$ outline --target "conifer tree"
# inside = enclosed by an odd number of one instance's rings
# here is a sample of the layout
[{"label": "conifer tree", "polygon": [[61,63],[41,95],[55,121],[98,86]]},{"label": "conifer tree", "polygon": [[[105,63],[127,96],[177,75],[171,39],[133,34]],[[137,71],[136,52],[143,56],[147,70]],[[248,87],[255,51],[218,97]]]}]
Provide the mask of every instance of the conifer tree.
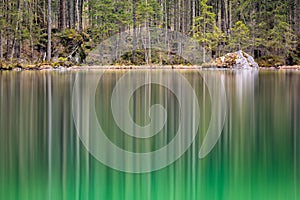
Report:
[{"label": "conifer tree", "polygon": [[215,51],[218,47],[221,38],[223,34],[216,24],[215,13],[212,12],[212,7],[207,4],[208,0],[201,0],[200,3],[201,8],[200,12],[200,16],[196,17],[193,29],[194,35],[193,37],[202,45],[203,49],[203,62],[206,62],[206,51],[211,51],[209,52]]}]

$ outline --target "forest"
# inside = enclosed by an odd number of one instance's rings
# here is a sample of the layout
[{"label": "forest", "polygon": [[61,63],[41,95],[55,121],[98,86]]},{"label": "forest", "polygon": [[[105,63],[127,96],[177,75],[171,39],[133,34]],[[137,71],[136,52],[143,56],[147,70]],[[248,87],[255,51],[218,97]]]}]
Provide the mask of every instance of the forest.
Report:
[{"label": "forest", "polygon": [[[167,28],[187,35],[195,39],[205,49],[207,53],[214,58],[221,56],[227,53],[242,50],[252,55],[264,66],[271,66],[277,63],[288,65],[295,65],[300,63],[300,0],[175,0],[0,0],[0,62],[34,63],[60,61],[68,60],[74,54],[78,54],[77,59],[73,59],[72,63],[82,64],[86,55],[102,41],[120,32],[145,27],[152,27]],[[129,58],[133,64],[141,64],[136,59],[138,50],[134,50]],[[138,53],[147,54],[146,50]]]}]

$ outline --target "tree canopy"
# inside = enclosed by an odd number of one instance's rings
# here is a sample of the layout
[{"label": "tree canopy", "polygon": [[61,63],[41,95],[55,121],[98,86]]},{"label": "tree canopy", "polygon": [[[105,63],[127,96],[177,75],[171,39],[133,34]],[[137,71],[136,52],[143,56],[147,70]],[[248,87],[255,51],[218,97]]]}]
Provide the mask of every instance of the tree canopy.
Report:
[{"label": "tree canopy", "polygon": [[[154,27],[167,28],[190,36],[196,39],[205,50],[205,54],[216,56],[241,49],[257,57],[275,55],[284,58],[292,58],[293,63],[299,62],[300,52],[300,0],[285,1],[275,0],[267,0],[263,1],[255,0],[56,0],[0,0],[0,60],[26,60],[30,62],[46,60],[47,44],[52,44],[50,59],[64,55],[60,51],[58,43],[62,43],[61,35],[68,35],[69,39],[78,37],[78,33],[82,40],[77,43],[72,43],[73,47],[68,47],[68,53],[79,46],[82,50],[87,51],[103,40],[117,33],[128,30],[132,30],[134,26],[138,29],[142,27]],[[151,63],[151,52],[148,52],[148,58]]]}]

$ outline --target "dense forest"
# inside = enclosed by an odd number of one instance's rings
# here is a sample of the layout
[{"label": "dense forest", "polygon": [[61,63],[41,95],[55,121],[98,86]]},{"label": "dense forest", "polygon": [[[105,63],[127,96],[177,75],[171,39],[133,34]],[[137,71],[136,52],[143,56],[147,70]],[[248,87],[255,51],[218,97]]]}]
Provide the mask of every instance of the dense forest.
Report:
[{"label": "dense forest", "polygon": [[285,64],[298,64],[300,56],[300,0],[174,0],[39,0],[0,0],[0,57],[1,61],[40,62],[61,59],[78,52],[80,58],[76,62],[83,62],[85,55],[101,41],[117,33],[142,27],[154,27],[167,28],[193,37],[212,57],[217,57],[229,52],[240,50],[244,50],[258,59],[272,59],[276,62],[285,62]]}]

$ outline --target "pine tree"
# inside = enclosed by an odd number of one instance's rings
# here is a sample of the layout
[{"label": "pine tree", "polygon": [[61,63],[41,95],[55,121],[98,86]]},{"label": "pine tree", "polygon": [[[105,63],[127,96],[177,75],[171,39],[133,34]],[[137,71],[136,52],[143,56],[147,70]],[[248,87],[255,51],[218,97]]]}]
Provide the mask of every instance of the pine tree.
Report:
[{"label": "pine tree", "polygon": [[220,42],[220,40],[223,36],[223,34],[219,28],[217,27],[215,18],[216,14],[211,11],[212,10],[212,6],[207,5],[207,0],[202,0],[200,1],[201,9],[200,16],[196,17],[194,22],[195,26],[191,29],[194,33],[193,37],[202,45],[203,49],[203,62],[206,62],[206,51],[211,51],[209,52],[215,51],[217,50]]},{"label": "pine tree", "polygon": [[287,57],[290,55],[294,53],[297,41],[296,39],[297,39],[296,35],[294,34],[290,24],[287,23],[283,18],[283,16],[277,15],[275,18],[275,22],[274,27],[270,30],[269,35],[270,41],[269,39],[268,46],[270,51],[277,55],[281,55],[285,57]]},{"label": "pine tree", "polygon": [[229,41],[229,45],[230,49],[234,51],[239,50],[245,50],[250,47],[251,43],[250,36],[250,31],[246,24],[245,24],[241,21],[237,21],[234,25],[231,30],[231,33]]}]

